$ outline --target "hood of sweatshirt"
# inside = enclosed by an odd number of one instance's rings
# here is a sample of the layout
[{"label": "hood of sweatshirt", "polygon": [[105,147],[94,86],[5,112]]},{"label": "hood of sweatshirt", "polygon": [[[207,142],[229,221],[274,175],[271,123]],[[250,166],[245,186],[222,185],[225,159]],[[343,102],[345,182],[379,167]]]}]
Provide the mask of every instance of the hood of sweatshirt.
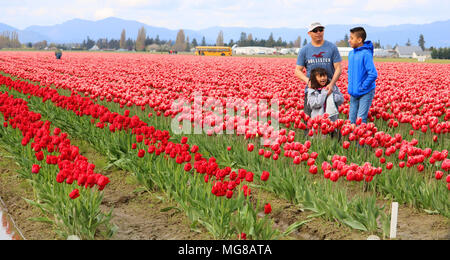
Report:
[{"label": "hood of sweatshirt", "polygon": [[374,48],[373,45],[371,41],[365,41],[363,45],[364,46],[359,47],[353,50],[355,51],[355,52],[363,50],[369,50],[372,54],[372,56],[374,52]]}]

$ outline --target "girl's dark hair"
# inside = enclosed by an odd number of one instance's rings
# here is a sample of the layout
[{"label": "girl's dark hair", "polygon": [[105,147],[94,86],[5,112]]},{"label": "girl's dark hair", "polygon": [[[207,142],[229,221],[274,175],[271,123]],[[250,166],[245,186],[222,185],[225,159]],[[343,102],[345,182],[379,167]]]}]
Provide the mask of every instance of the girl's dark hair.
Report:
[{"label": "girl's dark hair", "polygon": [[[327,75],[327,73],[325,69],[320,67],[313,69],[310,74],[311,88],[316,89],[323,87],[319,84],[319,83],[316,78],[317,75],[324,76],[322,75]],[[328,79],[327,84],[330,82],[330,79]]]}]

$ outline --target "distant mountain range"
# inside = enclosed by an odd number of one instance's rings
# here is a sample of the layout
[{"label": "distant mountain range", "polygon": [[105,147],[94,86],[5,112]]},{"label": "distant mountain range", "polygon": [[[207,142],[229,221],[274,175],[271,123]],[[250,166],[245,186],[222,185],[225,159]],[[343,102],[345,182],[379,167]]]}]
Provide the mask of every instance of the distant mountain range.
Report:
[{"label": "distant mountain range", "polygon": [[[94,40],[101,38],[116,39],[120,39],[120,35],[123,29],[125,29],[127,38],[131,38],[136,39],[138,31],[143,25],[149,37],[154,38],[158,35],[161,40],[170,40],[175,41],[178,30],[173,30],[165,28],[152,26],[135,21],[111,17],[102,20],[92,21],[77,19],[70,20],[61,24],[50,26],[30,26],[23,30],[19,30],[8,25],[0,23],[0,32],[7,31],[17,31],[19,35],[19,40],[23,43],[31,42],[33,43],[44,40],[55,43],[80,43],[88,37]],[[366,30],[368,34],[368,40],[375,42],[380,41],[381,45],[405,45],[409,39],[412,45],[418,45],[419,34],[424,34],[425,46],[444,47],[450,46],[450,18],[449,20],[417,25],[415,24],[409,24],[380,27],[356,24],[350,25],[326,25],[325,39],[334,42],[344,39],[345,34],[349,34],[349,29],[358,26],[363,26]],[[306,37],[309,43],[310,40],[306,28],[268,28],[220,27],[216,27],[218,26],[200,30],[194,30],[184,29],[185,35],[189,37],[190,41],[195,38],[199,44],[204,36],[208,44],[214,44],[219,33],[222,29],[224,36],[224,42],[228,43],[232,38],[235,42],[239,40],[242,32],[249,34],[251,33],[254,39],[267,39],[272,32],[275,40],[280,37],[285,41],[295,41],[299,35],[303,41]]]}]

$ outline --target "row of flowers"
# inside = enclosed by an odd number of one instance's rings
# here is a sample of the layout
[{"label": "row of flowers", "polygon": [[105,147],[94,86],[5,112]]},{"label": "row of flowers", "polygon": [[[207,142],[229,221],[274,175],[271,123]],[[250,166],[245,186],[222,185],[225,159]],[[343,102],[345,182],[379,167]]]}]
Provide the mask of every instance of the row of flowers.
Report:
[{"label": "row of flowers", "polygon": [[[108,230],[106,236],[112,235],[113,227],[109,222],[111,215],[102,213],[99,208],[103,196],[100,192],[109,182],[108,177],[94,172],[96,166],[88,162],[87,158],[79,154],[79,148],[71,144],[68,134],[63,132],[58,128],[51,129],[51,122],[42,120],[41,114],[29,110],[27,101],[15,97],[7,92],[0,92],[0,113],[3,119],[0,136],[1,143],[7,146],[21,166],[21,176],[31,181],[35,194],[34,200],[26,200],[33,205],[41,209],[49,216],[48,221],[56,224],[59,228],[58,232],[64,238],[70,235],[77,235],[82,238],[93,239],[98,233],[98,225],[105,225]],[[91,189],[96,185],[97,189]],[[83,222],[88,221],[89,225]],[[84,187],[80,192],[80,187]]]},{"label": "row of flowers", "polygon": [[[116,149],[116,144],[122,141],[116,141],[118,135],[128,140],[126,147],[132,157],[129,163],[121,165],[126,169],[147,179],[143,184],[149,184],[147,188],[152,189],[156,186],[164,190],[168,183],[177,178],[187,178],[183,182],[189,182],[189,175],[199,184],[191,187],[204,198],[210,194],[214,197],[225,197],[232,200],[222,208],[216,210],[222,212],[230,212],[228,217],[231,217],[232,208],[239,210],[244,209],[251,211],[258,210],[251,207],[243,207],[250,202],[244,199],[251,194],[251,190],[245,182],[253,182],[254,173],[241,169],[232,172],[230,167],[220,168],[214,157],[205,158],[199,152],[199,147],[195,145],[189,146],[187,137],[181,138],[179,143],[168,140],[172,137],[165,131],[158,130],[142,121],[136,116],[129,117],[129,109],[123,115],[111,112],[105,107],[94,103],[89,99],[74,95],[69,96],[59,95],[56,90],[31,84],[23,81],[13,81],[8,77],[0,76],[0,84],[20,92],[32,101],[32,97],[40,97],[44,103],[43,108],[51,101],[47,116],[51,113],[56,114],[55,106],[64,111],[70,111],[75,118],[74,123],[78,124],[81,119],[90,117],[89,124],[111,142],[112,149]],[[96,180],[93,173],[85,178],[80,174],[76,176],[69,175],[72,171],[63,163],[58,163],[62,169],[56,177],[56,182],[63,182],[72,183],[74,179],[78,177],[78,185],[83,184],[87,187],[92,186]],[[266,224],[260,226],[265,229],[273,229],[266,218],[261,219],[255,214],[250,214],[253,220],[249,222],[246,218],[233,220],[235,222],[250,223],[261,222]],[[180,195],[177,187],[172,195],[183,204],[191,205],[193,200],[186,194]],[[40,148],[49,148],[46,143],[41,144],[39,139],[32,146],[37,160],[43,159]],[[76,148],[70,150],[62,150],[61,155],[69,159],[76,156]],[[161,182],[159,174],[168,176],[164,171],[171,168],[172,177]],[[47,155],[47,164],[54,164],[58,162],[58,157]],[[202,176],[202,185],[196,181],[194,171]],[[269,172],[263,172],[261,179],[267,181],[269,177]],[[74,190],[70,195],[72,199],[78,197],[78,190]],[[270,203],[265,203],[265,213],[269,214]],[[220,230],[219,235],[228,235],[228,231]],[[35,165],[31,171],[39,172],[39,166]],[[270,232],[259,232],[263,234],[269,234],[270,238],[276,233]],[[252,232],[251,237],[256,238],[262,235]],[[206,221],[215,216],[201,216]],[[84,167],[80,162],[74,161],[78,167]],[[63,116],[65,123],[70,121],[67,117]],[[93,171],[91,167],[85,167],[87,171]],[[24,137],[24,146],[29,141]],[[162,166],[155,167],[158,161]],[[180,174],[187,171],[192,174]],[[102,182],[102,177],[98,177],[98,181]],[[251,230],[250,225],[244,230]],[[212,203],[219,205],[209,198]],[[87,135],[86,139],[93,138]],[[185,210],[190,211],[189,206]],[[212,208],[208,206],[204,210]],[[107,148],[102,145],[101,149]],[[133,136],[134,140],[128,137]],[[60,128],[55,128],[55,132]],[[47,141],[47,137],[42,137]],[[205,189],[209,189],[208,193]]]}]

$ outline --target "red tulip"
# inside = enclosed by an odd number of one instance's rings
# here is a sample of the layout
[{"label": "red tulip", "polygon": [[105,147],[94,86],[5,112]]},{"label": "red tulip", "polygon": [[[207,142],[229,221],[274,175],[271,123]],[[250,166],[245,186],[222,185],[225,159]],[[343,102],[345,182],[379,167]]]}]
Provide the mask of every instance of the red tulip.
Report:
[{"label": "red tulip", "polygon": [[32,167],[32,171],[31,172],[35,174],[39,173],[40,169],[40,165],[38,165],[34,164]]},{"label": "red tulip", "polygon": [[270,175],[269,172],[265,171],[263,171],[261,176],[261,180],[263,181],[267,181]]},{"label": "red tulip", "polygon": [[250,153],[251,152],[254,150],[254,145],[251,143],[249,143],[247,149]]},{"label": "red tulip", "polygon": [[270,203],[267,203],[264,207],[264,212],[265,214],[269,214],[273,211],[272,210]]},{"label": "red tulip", "polygon": [[69,195],[69,196],[71,199],[75,199],[79,197],[80,195],[80,194],[78,189],[74,189]]},{"label": "red tulip", "polygon": [[394,163],[390,162],[386,164],[386,169],[391,170],[393,168],[393,164]]},{"label": "red tulip", "polygon": [[343,147],[344,149],[348,149],[350,146],[350,142],[346,141],[343,142]]},{"label": "red tulip", "polygon": [[438,180],[440,180],[443,176],[444,173],[441,171],[436,171],[435,174],[435,178]]}]

